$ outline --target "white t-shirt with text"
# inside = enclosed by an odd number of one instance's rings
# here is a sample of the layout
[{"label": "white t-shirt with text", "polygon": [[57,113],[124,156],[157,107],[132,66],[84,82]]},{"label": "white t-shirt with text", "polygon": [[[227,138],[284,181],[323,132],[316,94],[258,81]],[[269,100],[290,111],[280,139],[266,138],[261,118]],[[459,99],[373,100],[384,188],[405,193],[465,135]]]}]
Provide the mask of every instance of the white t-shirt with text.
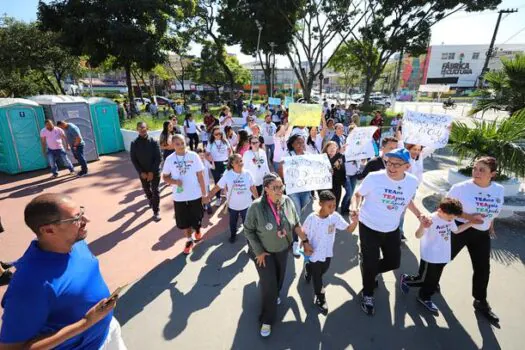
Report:
[{"label": "white t-shirt with text", "polygon": [[243,157],[244,169],[251,173],[255,186],[259,186],[263,184],[263,177],[270,172],[266,154],[264,150],[260,149],[256,152],[251,151],[253,150],[248,150],[244,153]]},{"label": "white t-shirt with text", "polygon": [[206,148],[206,152],[211,154],[210,155],[214,162],[224,162],[228,160],[229,154],[230,144],[226,141],[220,141],[214,140],[216,141],[208,143]]},{"label": "white t-shirt with text", "polygon": [[326,261],[326,258],[333,257],[333,249],[335,238],[336,230],[343,230],[347,229],[349,225],[338,212],[334,212],[334,213],[325,218],[321,218],[318,214],[314,212],[307,217],[303,225],[303,228],[308,239],[313,249],[313,253],[309,258],[310,262]]},{"label": "white t-shirt with text", "polygon": [[201,188],[198,181],[197,173],[205,170],[203,163],[198,154],[192,151],[187,151],[184,156],[180,156],[174,153],[167,157],[164,163],[162,173],[170,175],[175,180],[182,180],[182,187],[172,185],[172,194],[173,200],[177,202],[191,201],[202,197]]},{"label": "white t-shirt with text", "polygon": [[436,264],[441,263],[447,263],[451,261],[451,236],[458,228],[454,220],[448,221],[441,219],[437,213],[433,213],[431,217],[432,219],[432,224],[429,228],[425,229],[424,233],[420,240],[420,251],[421,259],[427,262]]},{"label": "white t-shirt with text", "polygon": [[252,176],[248,171],[244,170],[239,174],[232,170],[227,170],[218,182],[218,186],[223,189],[227,188],[228,207],[234,210],[240,211],[248,208],[252,202],[252,195],[250,187],[254,185]]},{"label": "white t-shirt with text", "polygon": [[274,144],[274,136],[276,133],[276,129],[277,129],[276,125],[272,122],[270,123],[266,123],[266,122],[261,125],[261,134],[264,138],[264,142],[266,145],[270,145]]}]

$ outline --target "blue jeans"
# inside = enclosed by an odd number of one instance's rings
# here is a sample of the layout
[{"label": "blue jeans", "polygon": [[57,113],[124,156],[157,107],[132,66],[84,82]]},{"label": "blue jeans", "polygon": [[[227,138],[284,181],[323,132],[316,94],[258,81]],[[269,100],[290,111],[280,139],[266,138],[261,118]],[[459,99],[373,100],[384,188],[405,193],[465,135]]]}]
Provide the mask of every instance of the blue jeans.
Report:
[{"label": "blue jeans", "polygon": [[404,234],[404,228],[403,230],[404,223],[406,212],[406,210],[401,216],[399,226],[399,230],[400,236],[403,236]]},{"label": "blue jeans", "polygon": [[266,144],[266,150],[267,158],[269,162],[273,160],[273,156],[275,148],[275,144]]},{"label": "blue jeans", "polygon": [[[303,209],[309,204],[311,200],[311,192],[310,191],[306,192],[301,192],[288,195],[293,202],[294,206],[299,217],[300,219]],[[294,242],[298,242],[298,238],[294,230],[293,235]]]},{"label": "blue jeans", "polygon": [[87,164],[86,160],[84,156],[84,145],[78,145],[76,151],[72,146],[72,152],[75,158],[78,162],[81,167],[81,173],[86,175],[88,171]]},{"label": "blue jeans", "polygon": [[74,171],[74,168],[66,153],[63,149],[55,149],[57,150],[48,149],[47,153],[47,157],[48,163],[51,168],[51,170],[54,175],[58,175],[58,166],[57,162],[59,161],[62,165],[66,167],[72,172]]},{"label": "blue jeans", "polygon": [[246,218],[247,210],[249,209],[240,210],[240,211],[229,208],[228,207],[229,215],[229,223],[231,235],[233,238],[236,234],[237,230],[237,224],[239,216],[241,217],[243,225],[244,223]]},{"label": "blue jeans", "polygon": [[352,196],[356,187],[357,179],[357,175],[352,175],[354,176],[346,176],[346,178],[344,186],[345,190],[345,194],[342,201],[341,208],[341,212],[344,212],[349,210]]}]

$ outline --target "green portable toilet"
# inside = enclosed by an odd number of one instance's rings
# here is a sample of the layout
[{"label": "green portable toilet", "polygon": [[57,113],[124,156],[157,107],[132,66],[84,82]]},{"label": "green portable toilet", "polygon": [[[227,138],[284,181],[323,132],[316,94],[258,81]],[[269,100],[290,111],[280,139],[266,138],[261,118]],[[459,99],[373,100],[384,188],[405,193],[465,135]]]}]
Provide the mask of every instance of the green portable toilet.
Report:
[{"label": "green portable toilet", "polygon": [[11,174],[15,174],[28,171],[43,169],[48,166],[46,158],[41,150],[40,131],[44,126],[44,115],[42,107],[33,101],[15,98],[0,98],[0,171]]},{"label": "green portable toilet", "polygon": [[125,149],[122,134],[120,130],[120,125],[118,113],[118,107],[116,103],[110,99],[94,97],[88,99],[88,102],[90,109],[97,148],[99,154],[107,154],[122,151]]}]

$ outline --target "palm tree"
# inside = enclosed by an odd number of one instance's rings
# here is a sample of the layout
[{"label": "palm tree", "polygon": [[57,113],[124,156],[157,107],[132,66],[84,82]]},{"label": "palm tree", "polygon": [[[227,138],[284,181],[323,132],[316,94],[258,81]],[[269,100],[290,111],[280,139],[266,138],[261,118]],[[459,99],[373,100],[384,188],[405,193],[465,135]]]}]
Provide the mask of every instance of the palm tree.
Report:
[{"label": "palm tree", "polygon": [[450,136],[451,146],[452,150],[459,156],[460,160],[470,159],[471,167],[476,158],[480,156],[494,156],[498,161],[498,175],[503,175],[521,177],[525,177],[525,108],[502,120],[487,121],[473,120],[474,127],[468,125],[462,122],[454,121]]},{"label": "palm tree", "polygon": [[490,109],[501,110],[507,110],[511,115],[525,107],[525,55],[521,54],[517,54],[513,59],[508,59],[502,58],[503,70],[487,72],[484,77],[488,84],[488,88],[478,91],[476,94],[482,98],[475,107],[471,110],[471,115],[481,111],[486,111]]}]

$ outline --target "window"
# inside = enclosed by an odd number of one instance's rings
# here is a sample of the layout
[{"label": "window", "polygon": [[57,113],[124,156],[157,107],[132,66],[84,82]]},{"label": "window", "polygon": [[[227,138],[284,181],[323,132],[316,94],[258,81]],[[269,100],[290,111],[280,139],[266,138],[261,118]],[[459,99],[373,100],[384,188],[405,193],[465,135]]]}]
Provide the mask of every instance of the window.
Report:
[{"label": "window", "polygon": [[455,53],[449,53],[448,56],[449,61],[450,60],[454,60],[455,56]]},{"label": "window", "polygon": [[442,53],[442,60],[447,60],[448,58],[448,53]]},{"label": "window", "polygon": [[455,53],[448,53],[444,52],[446,53],[442,53],[442,60],[454,60],[455,56]]},{"label": "window", "polygon": [[475,60],[479,59],[480,53],[478,52],[474,52],[472,55],[472,59]]}]

